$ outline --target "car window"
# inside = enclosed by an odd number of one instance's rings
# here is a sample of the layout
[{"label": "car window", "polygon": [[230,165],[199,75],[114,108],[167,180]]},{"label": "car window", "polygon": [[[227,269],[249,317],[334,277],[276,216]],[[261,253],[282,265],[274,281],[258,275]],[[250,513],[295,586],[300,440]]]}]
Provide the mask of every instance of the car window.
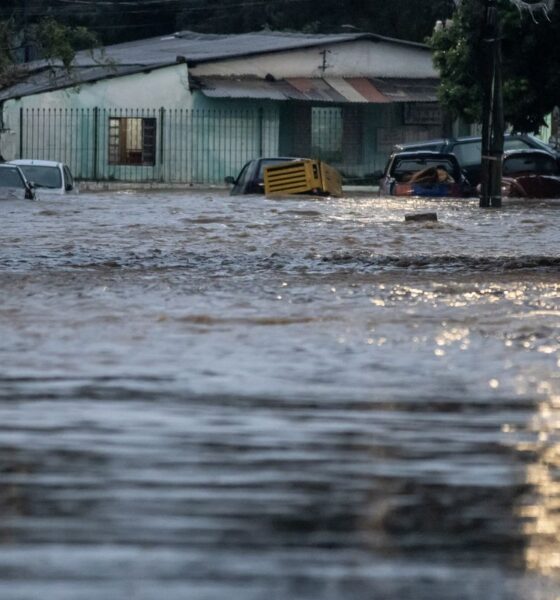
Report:
[{"label": "car window", "polygon": [[63,167],[66,186],[67,186],[71,189],[73,189],[74,185],[74,183],[72,175],[68,167],[66,165]]},{"label": "car window", "polygon": [[24,188],[25,184],[19,172],[16,168],[9,168],[0,168],[0,187],[7,187]]},{"label": "car window", "polygon": [[60,169],[55,166],[29,165],[20,165],[20,167],[29,181],[33,182],[36,187],[53,188],[58,188],[62,187],[62,179]]},{"label": "car window", "polygon": [[421,142],[417,144],[412,143],[398,144],[394,146],[392,150],[393,152],[406,151],[417,151],[415,150],[424,151],[440,151],[444,142],[424,143]]},{"label": "car window", "polygon": [[542,140],[532,135],[527,135],[527,145],[532,148],[542,149],[543,150],[550,153],[554,150],[551,146]]},{"label": "car window", "polygon": [[505,138],[504,141],[504,151],[510,150],[514,150],[518,149],[521,150],[531,148],[531,146],[525,141],[521,139],[509,139]]},{"label": "car window", "polygon": [[246,180],[250,164],[252,163],[248,162],[243,166],[236,179],[235,182],[237,185],[241,185]]},{"label": "car window", "polygon": [[513,175],[517,173],[523,173],[554,174],[558,174],[560,170],[556,162],[553,157],[528,155],[505,157],[503,165],[503,171],[504,175]]},{"label": "car window", "polygon": [[431,167],[443,167],[449,174],[454,175],[455,167],[454,163],[441,157],[434,157],[429,159],[413,158],[406,158],[401,160],[397,159],[394,163],[393,170],[393,174],[398,177],[401,177],[406,174],[410,174]]},{"label": "car window", "polygon": [[481,141],[468,141],[470,142],[459,143],[454,146],[452,150],[453,154],[457,157],[458,161],[461,166],[469,166],[481,164]]}]

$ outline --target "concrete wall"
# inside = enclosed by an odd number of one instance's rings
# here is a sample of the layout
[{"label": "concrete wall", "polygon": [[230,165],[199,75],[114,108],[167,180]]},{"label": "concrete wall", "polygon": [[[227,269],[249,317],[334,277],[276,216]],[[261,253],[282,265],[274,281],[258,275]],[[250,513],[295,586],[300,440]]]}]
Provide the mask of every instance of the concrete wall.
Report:
[{"label": "concrete wall", "polygon": [[432,63],[431,53],[428,49],[386,42],[357,41],[351,42],[258,56],[204,63],[191,68],[192,75],[221,76],[252,75],[263,77],[270,74],[277,78],[298,77],[370,77],[435,78],[439,76]]}]

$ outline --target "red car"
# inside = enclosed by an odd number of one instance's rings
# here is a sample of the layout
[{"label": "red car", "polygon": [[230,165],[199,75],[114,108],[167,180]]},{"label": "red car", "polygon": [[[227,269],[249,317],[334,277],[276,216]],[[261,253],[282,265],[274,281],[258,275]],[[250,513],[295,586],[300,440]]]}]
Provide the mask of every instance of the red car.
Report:
[{"label": "red car", "polygon": [[515,150],[504,153],[502,172],[502,195],[506,197],[543,198],[560,198],[560,166],[558,160],[546,152],[538,150]]}]

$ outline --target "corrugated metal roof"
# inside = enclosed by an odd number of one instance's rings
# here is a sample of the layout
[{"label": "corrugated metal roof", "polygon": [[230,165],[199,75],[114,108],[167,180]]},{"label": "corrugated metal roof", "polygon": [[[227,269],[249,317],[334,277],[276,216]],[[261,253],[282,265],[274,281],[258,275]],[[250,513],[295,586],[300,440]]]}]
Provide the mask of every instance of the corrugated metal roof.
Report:
[{"label": "corrugated metal roof", "polygon": [[335,103],[374,103],[405,102],[437,102],[438,80],[382,79],[351,78],[347,79],[295,78],[276,81],[248,78],[201,77],[197,79],[197,84],[204,95],[214,98],[242,98],[284,100],[300,100]]},{"label": "corrugated metal roof", "polygon": [[440,81],[436,79],[414,79],[392,78],[375,78],[370,80],[372,83],[382,94],[393,102],[428,102],[437,100],[437,89]]},{"label": "corrugated metal roof", "polygon": [[[165,36],[140,40],[105,47],[105,55],[121,64],[129,64],[141,62],[145,64],[158,64],[164,61],[175,62],[177,56],[184,57],[189,64],[193,64],[230,58],[300,49],[309,47],[327,45],[362,40],[369,40],[375,42],[386,42],[428,50],[427,45],[368,33],[312,34],[266,31],[241,34],[206,34],[184,31]],[[78,64],[92,64],[93,60],[90,53],[81,51],[76,58]]]},{"label": "corrugated metal roof", "polygon": [[359,93],[367,102],[376,103],[385,103],[390,102],[390,99],[386,96],[375,86],[371,80],[364,78],[350,78],[348,81],[355,91]]},{"label": "corrugated metal roof", "polygon": [[325,79],[318,78],[314,79],[310,78],[290,78],[285,80],[286,83],[300,92],[306,100],[321,102],[345,102],[346,98],[335,89],[329,85]]},{"label": "corrugated metal roof", "polygon": [[[0,90],[0,101],[65,88],[79,84],[135,73],[146,69],[145,65],[140,68],[136,65],[107,65],[91,67],[74,67],[70,75],[66,69],[59,67],[43,68],[33,72],[27,77],[9,87]],[[156,68],[155,64],[152,68]]]}]

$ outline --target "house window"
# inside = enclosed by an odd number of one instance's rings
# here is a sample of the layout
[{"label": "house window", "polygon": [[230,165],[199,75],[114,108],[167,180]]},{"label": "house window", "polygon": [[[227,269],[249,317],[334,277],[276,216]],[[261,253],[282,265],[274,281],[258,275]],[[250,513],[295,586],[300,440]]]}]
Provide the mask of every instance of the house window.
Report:
[{"label": "house window", "polygon": [[109,117],[109,164],[118,165],[138,165],[151,166],[155,165],[156,145],[156,118],[122,117]]},{"label": "house window", "polygon": [[313,107],[311,117],[311,151],[313,156],[319,157],[325,161],[338,162],[342,162],[343,120],[342,108],[337,107]]}]

